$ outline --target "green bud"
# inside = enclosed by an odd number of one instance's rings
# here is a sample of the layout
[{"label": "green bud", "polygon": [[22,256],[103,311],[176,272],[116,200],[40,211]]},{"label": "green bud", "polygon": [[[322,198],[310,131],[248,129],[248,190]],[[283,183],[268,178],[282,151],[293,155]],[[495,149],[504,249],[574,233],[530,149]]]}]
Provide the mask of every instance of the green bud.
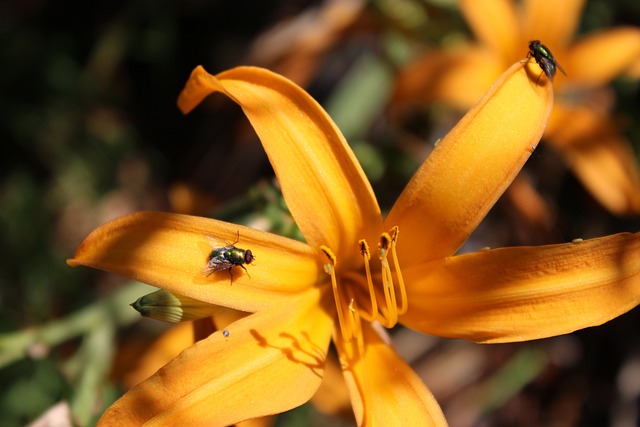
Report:
[{"label": "green bud", "polygon": [[184,296],[178,295],[165,290],[160,290],[141,297],[130,305],[135,309],[143,316],[166,322],[175,323],[186,321],[190,321],[213,316],[227,309],[224,307],[211,304],[198,300]]}]

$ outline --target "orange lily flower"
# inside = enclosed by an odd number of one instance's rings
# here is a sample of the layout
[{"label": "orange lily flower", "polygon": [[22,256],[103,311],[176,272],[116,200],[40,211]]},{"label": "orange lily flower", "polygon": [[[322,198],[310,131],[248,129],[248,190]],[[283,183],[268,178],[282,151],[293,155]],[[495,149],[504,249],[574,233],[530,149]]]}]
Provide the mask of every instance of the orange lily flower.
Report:
[{"label": "orange lily flower", "polygon": [[395,99],[397,103],[443,101],[466,110],[477,101],[505,67],[522,57],[530,40],[539,40],[550,49],[557,60],[566,71],[568,77],[557,75],[553,83],[556,88],[556,104],[543,137],[558,150],[575,174],[604,207],[616,214],[640,214],[640,172],[631,146],[618,131],[614,121],[608,116],[612,95],[604,86],[615,77],[633,68],[640,57],[640,29],[635,27],[619,27],[592,34],[572,42],[584,0],[524,0],[520,9],[512,0],[460,0],[460,8],[480,44],[459,46],[456,50],[431,52],[419,57],[407,66],[398,78]]},{"label": "orange lily flower", "polygon": [[[548,337],[603,323],[635,307],[640,299],[640,234],[621,234],[582,242],[541,247],[514,247],[453,256],[517,174],[538,143],[553,105],[552,87],[543,77],[537,85],[538,65],[518,62],[506,71],[483,98],[434,149],[407,186],[384,220],[371,187],[340,131],[326,113],[304,90],[281,76],[259,68],[241,67],[212,76],[197,66],[179,97],[179,106],[186,114],[213,92],[223,93],[241,106],[257,132],[273,166],[289,208],[307,243],[212,219],[157,212],[134,213],[101,226],[85,238],[69,266],[88,266],[127,276],[194,300],[250,313],[190,347],[148,379],[132,388],[103,414],[100,425],[178,424],[224,425],[288,410],[309,400],[321,384],[330,341],[336,345],[358,425],[447,425],[438,403],[413,370],[395,352],[374,325],[392,327],[399,322],[426,333],[487,343],[510,342]],[[233,284],[227,271],[203,275],[211,249],[207,236],[234,242],[239,234],[238,248],[251,249],[256,262],[233,270]]]}]

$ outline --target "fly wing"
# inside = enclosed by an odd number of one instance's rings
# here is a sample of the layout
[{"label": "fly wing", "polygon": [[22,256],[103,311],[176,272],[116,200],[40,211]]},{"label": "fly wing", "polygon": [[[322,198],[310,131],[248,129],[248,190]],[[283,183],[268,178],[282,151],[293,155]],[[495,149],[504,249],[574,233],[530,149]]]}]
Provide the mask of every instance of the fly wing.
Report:
[{"label": "fly wing", "polygon": [[202,272],[204,275],[208,276],[213,273],[218,271],[227,270],[233,267],[235,265],[226,259],[221,255],[217,255],[219,256],[214,256],[209,259],[207,263]]},{"label": "fly wing", "polygon": [[207,276],[215,272],[229,269],[233,267],[233,263],[228,260],[223,256],[224,252],[235,247],[228,242],[210,235],[206,235],[207,239],[212,247],[212,250],[209,255],[206,266],[203,268],[202,273]]},{"label": "fly wing", "polygon": [[210,235],[206,235],[208,241],[212,247],[212,249],[219,249],[226,250],[231,249],[235,246],[234,245],[227,241]]},{"label": "fly wing", "polygon": [[563,75],[567,76],[566,72],[565,71],[560,64],[556,61],[555,65],[556,65],[558,69],[562,72]]}]

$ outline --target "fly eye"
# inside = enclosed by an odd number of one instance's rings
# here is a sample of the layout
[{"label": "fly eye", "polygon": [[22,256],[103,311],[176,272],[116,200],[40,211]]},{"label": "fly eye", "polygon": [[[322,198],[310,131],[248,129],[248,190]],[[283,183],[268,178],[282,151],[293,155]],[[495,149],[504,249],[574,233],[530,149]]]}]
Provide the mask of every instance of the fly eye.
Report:
[{"label": "fly eye", "polygon": [[246,250],[245,253],[245,263],[250,264],[254,259],[253,255],[252,254],[251,250]]}]

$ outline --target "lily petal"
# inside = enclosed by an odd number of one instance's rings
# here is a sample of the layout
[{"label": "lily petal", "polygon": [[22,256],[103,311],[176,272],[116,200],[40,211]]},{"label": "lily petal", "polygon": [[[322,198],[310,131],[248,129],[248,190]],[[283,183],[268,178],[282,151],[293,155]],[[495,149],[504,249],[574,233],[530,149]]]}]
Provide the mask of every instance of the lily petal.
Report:
[{"label": "lily petal", "polygon": [[[250,228],[205,218],[157,212],[137,212],[115,220],[101,226],[88,235],[78,249],[73,259],[67,261],[70,266],[88,266],[118,274],[198,300],[243,311],[254,312],[275,303],[280,299],[314,286],[320,274],[315,251],[306,244]],[[203,272],[212,248],[207,236],[233,243],[239,235],[238,247],[251,250],[256,259],[253,264],[247,266],[248,273],[237,267],[233,268],[233,283],[228,271],[220,271],[207,276]]]},{"label": "lily petal", "polygon": [[468,46],[461,49],[447,52],[439,51],[429,52],[419,57],[405,68],[398,77],[395,89],[393,102],[397,104],[411,103],[415,102],[426,103],[434,101],[444,101],[465,110],[476,103],[504,70],[503,61],[496,54],[480,48]]},{"label": "lily petal", "polygon": [[362,327],[364,343],[364,354],[362,358],[352,358],[358,344],[346,343],[341,339],[335,339],[346,381],[350,391],[352,403],[358,425],[377,426],[447,426],[446,421],[439,405],[431,393],[410,366],[397,355],[388,344],[383,341],[369,323],[364,323]]},{"label": "lily petal", "polygon": [[323,380],[315,395],[312,397],[311,402],[315,408],[326,414],[339,415],[344,417],[353,419],[353,414],[349,392],[347,388],[341,366],[336,356],[329,352],[326,360]]},{"label": "lily petal", "polygon": [[561,153],[576,175],[603,206],[613,213],[620,215],[634,214],[640,212],[640,169],[630,144],[618,134],[615,123],[608,117],[600,112],[583,106],[574,106],[558,103],[551,116],[546,134],[550,143]]},{"label": "lily petal", "polygon": [[523,4],[522,19],[523,34],[531,39],[541,39],[542,43],[549,47],[554,54],[563,52],[576,31],[584,5],[584,0],[525,0]]},{"label": "lily petal", "polygon": [[478,342],[489,343],[522,341],[549,337],[604,323],[634,308],[640,300],[640,234],[623,233],[611,236],[565,244],[536,247],[513,247],[456,256],[411,269],[403,269],[409,301],[409,311],[399,320],[407,326],[426,333],[444,337],[463,338]]},{"label": "lily petal", "polygon": [[625,75],[627,78],[634,79],[640,79],[640,58],[637,58],[637,59],[633,61],[628,70],[625,71]]},{"label": "lily petal", "polygon": [[[545,138],[551,141],[555,147],[561,150],[568,145],[581,143],[585,140],[598,138],[618,132],[618,128],[612,120],[607,116],[608,112],[597,110],[585,105],[573,105],[569,103],[559,101],[556,104],[550,117],[545,134]],[[596,97],[588,102],[598,102],[605,104],[603,100]],[[606,92],[601,97],[607,97]]]},{"label": "lily petal", "polygon": [[398,225],[401,232],[407,230],[398,240],[398,249],[403,267],[451,255],[462,245],[514,178],[535,148],[543,132],[553,104],[553,93],[551,84],[536,85],[537,74],[537,64],[516,63],[500,77],[481,101],[473,107],[436,147],[414,175],[385,220],[386,229]]},{"label": "lily petal", "polygon": [[634,153],[628,142],[616,135],[608,135],[595,139],[586,140],[579,144],[566,145],[562,148],[562,152],[571,168],[589,190],[609,211],[619,215],[640,214],[640,174]]},{"label": "lily petal", "polygon": [[194,343],[194,335],[193,326],[189,323],[180,323],[168,330],[155,341],[151,346],[147,348],[140,358],[137,359],[134,366],[129,366],[129,370],[123,376],[123,382],[126,387],[130,388],[134,386],[153,375],[156,371],[176,357],[180,352]]},{"label": "lily petal", "polygon": [[[569,51],[566,63],[567,71],[573,80],[579,83],[593,85],[603,85],[630,68],[640,55],[640,29],[633,27],[619,27],[585,37],[573,45]],[[598,66],[593,66],[596,61]]]},{"label": "lily petal", "polygon": [[521,42],[519,35],[519,24],[514,2],[510,0],[460,0],[460,6],[461,10],[467,22],[471,27],[474,33],[479,40],[502,58],[511,58]]},{"label": "lily petal", "polygon": [[298,86],[283,77],[263,69],[251,67],[240,67],[212,76],[199,66],[193,72],[178,100],[178,104],[184,113],[188,113],[209,94],[218,91],[224,93],[240,105],[255,129],[263,144],[281,186],[284,197],[291,212],[306,240],[311,246],[328,245],[339,257],[359,255],[352,244],[363,238],[375,240],[381,230],[381,214],[372,189],[361,168],[338,128],[320,105]]},{"label": "lily petal", "polygon": [[110,407],[100,420],[100,426],[157,425],[230,425],[247,419],[282,412],[308,401],[321,383],[323,368],[332,332],[333,320],[321,301],[321,292],[317,289],[311,289],[299,296],[242,319],[227,327],[228,337],[219,331],[185,350],[175,359],[150,378],[132,389]]}]

